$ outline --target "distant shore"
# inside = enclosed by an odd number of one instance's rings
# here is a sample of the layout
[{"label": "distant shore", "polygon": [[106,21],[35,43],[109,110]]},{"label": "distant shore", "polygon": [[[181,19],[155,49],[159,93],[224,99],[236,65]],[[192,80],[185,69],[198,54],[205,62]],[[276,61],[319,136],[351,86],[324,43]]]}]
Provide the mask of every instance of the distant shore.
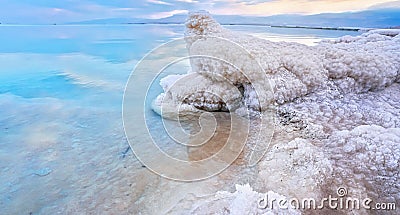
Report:
[{"label": "distant shore", "polygon": [[[385,28],[376,28],[354,27],[334,27],[312,26],[290,25],[276,25],[257,23],[220,23],[221,25],[226,26],[261,26],[275,28],[279,28],[302,29],[326,30],[347,31],[364,31],[366,32],[371,30],[384,29],[400,29],[400,26],[396,26]],[[73,23],[63,23],[57,24],[59,23],[47,24],[28,24],[6,23],[0,23],[0,26],[58,26],[62,26],[91,25],[95,26],[102,25],[155,25],[185,25],[181,22],[128,22],[126,23],[98,23],[94,24],[84,23],[79,24],[77,23],[71,24]]]},{"label": "distant shore", "polygon": [[[256,23],[220,23],[221,25],[226,26],[228,25],[233,26],[261,26],[277,28],[295,28],[308,29],[327,30],[332,30],[351,31],[370,30],[372,30],[368,28],[354,27],[329,27],[309,26],[302,26],[282,25],[275,25]],[[123,24],[134,24],[138,25],[139,24],[143,25],[148,24],[179,24],[183,24],[185,23],[177,22],[167,22],[169,23],[161,22],[151,22],[147,23],[143,22],[139,22],[135,23],[120,23]]]}]

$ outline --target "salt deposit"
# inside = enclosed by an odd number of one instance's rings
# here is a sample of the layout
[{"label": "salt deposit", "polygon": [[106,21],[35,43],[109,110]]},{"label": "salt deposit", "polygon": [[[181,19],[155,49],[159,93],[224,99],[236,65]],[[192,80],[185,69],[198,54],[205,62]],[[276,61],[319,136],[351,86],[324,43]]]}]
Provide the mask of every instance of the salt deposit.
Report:
[{"label": "salt deposit", "polygon": [[[229,68],[216,61],[209,58],[191,58],[192,71],[201,74],[205,77],[214,80],[214,84],[218,83],[215,79],[216,73],[236,85],[245,87],[242,100],[254,109],[258,109],[253,95],[255,90],[249,87],[250,82],[254,85],[265,83],[256,83],[260,76],[258,65],[250,64],[243,60],[241,53],[235,53],[235,49],[222,45],[230,45],[227,43],[218,44],[212,41],[210,37],[223,38],[244,48],[261,65],[275,92],[275,100],[278,104],[282,104],[316,91],[326,88],[328,83],[332,83],[339,90],[344,93],[353,92],[365,92],[370,90],[381,89],[399,80],[400,58],[399,48],[400,38],[393,33],[389,36],[382,35],[387,31],[372,31],[357,37],[346,36],[333,41],[325,41],[313,47],[295,43],[277,42],[272,42],[255,37],[227,30],[218,24],[208,13],[202,12],[191,13],[186,24],[187,29],[185,34],[190,55],[208,55],[226,60],[238,68]],[[215,110],[214,104],[221,101],[201,94],[197,94],[198,99],[202,100],[209,99],[209,105],[203,104],[206,109]],[[193,80],[188,82],[186,87],[192,85],[207,87],[211,84],[206,81]],[[180,101],[180,97],[176,94],[176,98],[169,98],[174,101]],[[272,101],[268,99],[259,99],[261,103]],[[250,75],[255,77],[247,77],[242,74]],[[195,101],[188,100],[189,105]],[[165,79],[163,83],[169,82]]]},{"label": "salt deposit", "polygon": [[[257,211],[254,200],[261,193],[271,192],[288,197],[306,198],[311,197],[316,198],[335,194],[338,187],[347,187],[350,196],[370,197],[376,202],[383,201],[400,203],[400,156],[400,35],[398,30],[373,30],[356,37],[346,36],[334,40],[324,41],[313,47],[295,43],[273,42],[227,30],[220,25],[206,12],[195,12],[190,14],[186,26],[186,42],[190,55],[207,55],[221,58],[231,63],[234,67],[226,66],[210,58],[191,58],[192,70],[190,74],[164,78],[161,82],[162,88],[169,93],[160,95],[154,105],[155,110],[164,102],[172,106],[183,104],[194,111],[235,111],[239,113],[245,108],[249,108],[253,111],[259,111],[261,106],[271,107],[276,105],[276,130],[268,153],[259,164],[254,183],[244,186],[237,186],[237,190],[233,193],[222,191],[194,208],[192,212],[212,212],[225,214],[224,208],[234,214],[252,211],[252,213],[283,213],[279,211]],[[262,68],[261,73],[257,66],[241,60],[243,55],[231,51],[215,40],[209,39],[215,37],[225,39],[244,48]],[[267,93],[255,90],[256,85],[268,85],[273,89]],[[249,139],[250,145],[257,141],[270,141],[267,139],[258,139],[250,134]],[[174,85],[177,80],[187,77],[185,84]],[[216,94],[198,93],[206,90],[212,91]],[[233,84],[240,90],[236,91],[230,90]],[[274,91],[273,99],[267,94]],[[185,96],[192,92],[190,99]],[[268,83],[261,76],[267,77]],[[352,213],[349,211],[339,211],[345,213]],[[298,211],[287,211],[296,214]]]}]

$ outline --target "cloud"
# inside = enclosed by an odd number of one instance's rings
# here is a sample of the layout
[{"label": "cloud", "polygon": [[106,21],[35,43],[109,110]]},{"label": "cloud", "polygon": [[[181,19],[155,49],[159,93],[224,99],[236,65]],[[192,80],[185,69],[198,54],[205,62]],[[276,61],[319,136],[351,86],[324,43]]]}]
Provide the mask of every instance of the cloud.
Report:
[{"label": "cloud", "polygon": [[361,5],[360,0],[251,0],[247,1],[237,0],[139,0],[132,1],[120,0],[107,1],[101,0],[66,0],[62,1],[46,0],[40,0],[36,1],[28,0],[11,1],[7,0],[0,0],[0,22],[7,23],[61,23],[82,21],[96,19],[119,18],[161,18],[193,10],[207,10],[214,14],[227,15],[251,15],[262,16],[291,13],[310,14],[333,12],[356,11],[370,9],[400,7],[400,1],[386,0],[363,0]]},{"label": "cloud", "polygon": [[199,1],[195,0],[176,0],[174,1],[179,2],[192,3],[199,3]]},{"label": "cloud", "polygon": [[[63,23],[74,22],[97,19],[118,18],[131,18],[137,16],[145,17],[147,13],[155,12],[150,10],[143,10],[146,6],[147,2],[139,0],[133,5],[123,3],[119,4],[119,0],[111,1],[115,3],[110,5],[108,0],[106,4],[98,4],[94,1],[81,0],[81,1],[74,0],[56,1],[30,1],[26,0],[16,1],[12,1],[0,0],[0,21],[2,23],[9,23],[13,24],[17,23],[22,24],[42,24]],[[161,6],[155,6],[151,7],[162,11],[162,7],[166,7],[165,5]]]},{"label": "cloud", "polygon": [[314,14],[332,12],[334,13],[352,11],[358,11],[367,9],[372,6],[378,4],[386,3],[391,0],[363,0],[362,4],[355,0],[296,0],[298,1],[290,0],[281,0],[267,1],[258,3],[254,1],[250,4],[242,2],[238,2],[230,0],[224,0],[225,4],[230,1],[230,7],[221,7],[213,9],[212,10],[213,13],[226,15],[230,14],[253,15],[261,16],[292,13],[293,14]]},{"label": "cloud", "polygon": [[158,0],[148,0],[146,1],[153,4],[168,5],[174,5],[172,4],[164,1]]},{"label": "cloud", "polygon": [[400,1],[390,1],[392,2],[388,2],[374,5],[369,8],[370,9],[383,9],[396,8],[400,8]]},{"label": "cloud", "polygon": [[157,19],[169,17],[177,14],[181,14],[188,13],[188,10],[175,10],[171,11],[163,12],[154,13],[149,15],[148,18],[153,19]]}]

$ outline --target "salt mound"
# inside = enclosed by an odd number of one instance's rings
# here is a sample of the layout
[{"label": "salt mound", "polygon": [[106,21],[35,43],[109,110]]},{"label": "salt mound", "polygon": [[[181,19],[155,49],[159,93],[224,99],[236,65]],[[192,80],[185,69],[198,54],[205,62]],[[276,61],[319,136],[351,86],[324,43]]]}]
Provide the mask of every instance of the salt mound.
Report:
[{"label": "salt mound", "polygon": [[[310,93],[333,88],[343,94],[352,92],[358,93],[382,89],[400,80],[400,35],[391,31],[388,37],[386,31],[372,31],[355,37],[345,36],[333,41],[324,41],[315,46],[308,46],[296,43],[278,42],[273,42],[248,35],[228,30],[224,28],[213,19],[209,13],[202,11],[190,13],[187,21],[185,34],[189,55],[206,55],[223,59],[235,66],[230,68],[210,58],[191,58],[192,72],[200,74],[203,78],[188,79],[185,85],[177,86],[173,93],[165,97],[159,98],[172,105],[187,104],[208,111],[225,111],[226,109],[223,99],[203,93],[195,93],[199,89],[206,89],[213,85],[223,88],[232,84],[242,89],[239,95],[224,95],[224,99],[231,97],[228,102],[232,110],[242,107],[249,107],[254,110],[260,110],[260,106],[267,106],[272,103],[283,104]],[[263,70],[256,69],[258,65],[251,64],[243,61],[243,56],[223,44],[214,42],[209,38],[221,38],[238,45],[248,52],[251,58],[256,60]],[[254,85],[270,85],[274,93],[274,100],[270,99],[261,92],[255,92]],[[194,94],[190,99],[182,100],[183,95],[191,89]],[[163,85],[172,85],[171,78],[162,80]],[[264,76],[271,82],[267,83],[260,76]],[[221,81],[221,77],[229,81],[229,83]]]}]

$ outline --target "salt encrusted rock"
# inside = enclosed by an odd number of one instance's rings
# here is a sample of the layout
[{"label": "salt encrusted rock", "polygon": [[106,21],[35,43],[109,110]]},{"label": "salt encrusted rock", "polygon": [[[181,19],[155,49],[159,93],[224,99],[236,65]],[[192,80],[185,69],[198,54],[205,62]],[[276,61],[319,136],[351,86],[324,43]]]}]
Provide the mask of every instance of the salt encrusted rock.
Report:
[{"label": "salt encrusted rock", "polygon": [[162,79],[160,83],[165,93],[159,95],[154,103],[153,108],[157,112],[162,111],[158,107],[163,106],[163,115],[170,115],[178,112],[177,107],[180,112],[199,112],[199,110],[210,111],[226,111],[229,109],[233,110],[239,107],[242,99],[242,96],[236,87],[222,82],[215,82],[197,73],[192,73],[188,75],[179,75],[167,76],[166,78]]},{"label": "salt encrusted rock", "polygon": [[[186,22],[185,24],[186,28],[185,37],[186,35],[186,42],[188,43],[188,47],[196,40],[201,37],[206,35],[222,33],[227,31],[221,25],[215,21],[207,11],[200,11],[196,12],[191,12],[189,13],[189,17]],[[200,36],[198,37],[195,36]]]},{"label": "salt encrusted rock", "polygon": [[[274,93],[274,101],[278,104],[283,104],[317,91],[326,90],[328,83],[336,86],[340,93],[356,92],[356,93],[382,89],[400,80],[400,37],[397,31],[371,31],[357,37],[345,36],[333,41],[324,41],[313,47],[295,43],[280,42],[276,43],[225,29],[213,19],[207,11],[191,12],[186,23],[185,37],[190,55],[206,54],[228,60],[235,67],[228,67],[217,61],[207,58],[197,58],[191,59],[192,72],[202,75],[202,80],[189,80],[186,85],[181,86],[181,91],[187,93],[191,90],[208,88],[212,85],[227,89],[226,84],[233,84],[243,89],[240,95],[225,95],[225,100],[230,96],[235,108],[247,106],[254,110],[260,110],[260,106],[266,106],[272,103],[269,95],[263,95],[263,92],[255,92],[253,85],[270,85]],[[221,100],[209,93],[197,93],[193,91],[194,95],[183,103],[209,111],[225,111],[230,108],[223,107]],[[236,44],[247,50],[251,58],[256,60],[259,65],[245,61],[242,55],[231,48],[229,44]],[[180,104],[182,97],[179,89],[175,89],[175,93],[166,98],[170,104]],[[216,41],[208,38],[222,38],[233,43]],[[221,82],[221,77],[227,79],[230,83]],[[262,77],[268,78],[271,82],[267,84]],[[264,71],[258,69],[260,65]]]},{"label": "salt encrusted rock", "polygon": [[394,37],[400,35],[400,29],[376,29],[368,31],[368,33],[373,34],[380,34],[382,35]]},{"label": "salt encrusted rock", "polygon": [[400,46],[400,38],[394,38],[374,33],[367,33],[360,36],[354,37],[346,36],[330,42],[322,42],[320,45],[316,46],[317,50],[323,54],[324,67],[328,72],[329,76],[345,93],[352,92],[364,92],[372,90],[382,89],[397,81],[400,75]]},{"label": "salt encrusted rock", "polygon": [[286,196],[301,198],[318,198],[318,191],[319,187],[323,182],[323,175],[328,175],[332,172],[332,168],[331,164],[319,147],[313,145],[313,141],[300,138],[297,138],[289,142],[280,142],[270,147],[271,148],[259,165],[260,170],[259,175],[263,189],[272,190]]},{"label": "salt encrusted rock", "polygon": [[[333,173],[336,177],[326,181],[326,183],[332,183],[341,186],[345,185],[347,189],[354,191],[353,196],[362,195],[366,195],[378,202],[395,202],[398,204],[400,200],[400,187],[399,183],[400,171],[400,128],[385,128],[375,125],[363,125],[350,130],[335,132],[329,140],[325,141],[325,147],[329,154],[335,168]],[[362,190],[365,186],[369,189],[366,191]]]}]

